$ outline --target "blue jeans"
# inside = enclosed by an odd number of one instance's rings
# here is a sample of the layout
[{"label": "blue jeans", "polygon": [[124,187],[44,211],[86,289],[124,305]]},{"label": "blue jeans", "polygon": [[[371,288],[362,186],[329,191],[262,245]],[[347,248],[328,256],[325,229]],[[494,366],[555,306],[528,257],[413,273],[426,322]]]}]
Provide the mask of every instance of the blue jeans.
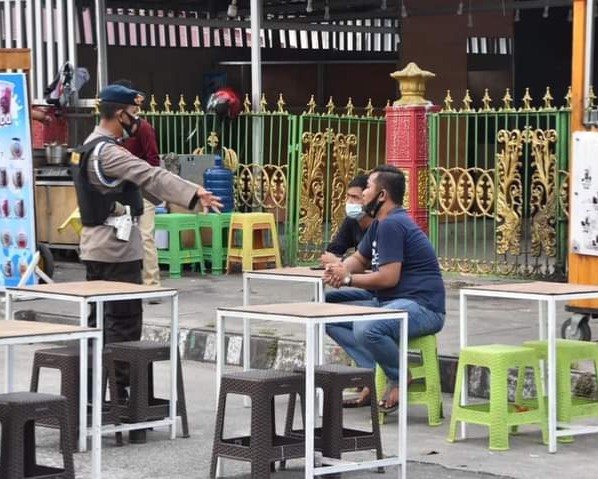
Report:
[{"label": "blue jeans", "polygon": [[[362,321],[326,324],[326,333],[339,344],[356,363],[360,367],[374,369],[377,362],[381,367],[389,380],[396,383],[399,377],[398,346],[400,335],[400,321],[390,320]],[[326,293],[326,302],[407,310],[409,317],[409,338],[413,338],[437,333],[444,326],[445,314],[436,313],[408,299],[398,299],[381,302],[368,291],[356,289],[344,289]]]}]

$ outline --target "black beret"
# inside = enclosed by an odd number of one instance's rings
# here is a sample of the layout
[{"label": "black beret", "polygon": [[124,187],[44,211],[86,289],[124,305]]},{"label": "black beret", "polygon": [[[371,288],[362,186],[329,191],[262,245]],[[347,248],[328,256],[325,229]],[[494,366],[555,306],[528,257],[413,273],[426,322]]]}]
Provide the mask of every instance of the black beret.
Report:
[{"label": "black beret", "polygon": [[142,93],[124,86],[114,84],[106,86],[100,93],[99,98],[100,102],[104,102],[117,103],[127,105],[132,105],[139,106],[143,103],[144,97]]}]

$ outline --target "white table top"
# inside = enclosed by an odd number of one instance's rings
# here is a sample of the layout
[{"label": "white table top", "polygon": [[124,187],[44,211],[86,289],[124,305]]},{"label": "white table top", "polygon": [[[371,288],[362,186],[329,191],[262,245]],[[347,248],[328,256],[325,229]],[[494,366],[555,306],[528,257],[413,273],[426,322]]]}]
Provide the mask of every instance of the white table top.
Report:
[{"label": "white table top", "polygon": [[381,308],[358,306],[335,303],[322,303],[306,302],[304,303],[284,303],[261,305],[233,306],[234,307],[219,307],[217,311],[240,313],[253,313],[265,315],[291,316],[305,318],[325,318],[349,316],[365,316],[387,315],[390,313],[404,313],[407,311]]},{"label": "white table top", "polygon": [[582,294],[587,293],[596,293],[598,296],[598,285],[585,285],[570,283],[562,283],[536,281],[532,282],[527,282],[500,284],[491,284],[462,288],[464,291],[482,291],[504,293],[539,295],[546,295],[550,296],[559,295]]},{"label": "white table top", "polygon": [[294,276],[312,278],[322,278],[324,273],[324,269],[318,269],[314,270],[309,267],[305,266],[301,266],[299,267],[289,267],[269,269],[257,270],[249,272],[252,276],[266,275],[287,276]]},{"label": "white table top", "polygon": [[97,329],[77,326],[49,323],[31,321],[11,320],[2,320],[0,323],[0,339],[21,337],[26,338],[32,336],[37,336],[85,332],[100,331]]},{"label": "white table top", "polygon": [[125,282],[99,281],[80,281],[78,282],[71,282],[43,284],[32,286],[26,286],[18,288],[7,288],[7,290],[14,291],[25,294],[30,294],[35,295],[35,293],[52,294],[82,298],[87,298],[97,296],[104,296],[130,294],[165,293],[176,293],[176,288],[169,288],[152,286],[148,286]]}]

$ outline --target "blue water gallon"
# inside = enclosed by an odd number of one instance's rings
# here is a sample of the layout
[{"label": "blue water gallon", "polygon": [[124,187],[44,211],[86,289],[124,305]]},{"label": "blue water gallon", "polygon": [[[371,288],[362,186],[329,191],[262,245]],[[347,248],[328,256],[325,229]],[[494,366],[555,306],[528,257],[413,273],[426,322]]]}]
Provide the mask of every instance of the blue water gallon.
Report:
[{"label": "blue water gallon", "polygon": [[204,188],[220,198],[223,205],[222,212],[231,212],[234,208],[234,176],[233,172],[223,166],[221,157],[216,154],[214,167],[207,169],[204,173]]}]

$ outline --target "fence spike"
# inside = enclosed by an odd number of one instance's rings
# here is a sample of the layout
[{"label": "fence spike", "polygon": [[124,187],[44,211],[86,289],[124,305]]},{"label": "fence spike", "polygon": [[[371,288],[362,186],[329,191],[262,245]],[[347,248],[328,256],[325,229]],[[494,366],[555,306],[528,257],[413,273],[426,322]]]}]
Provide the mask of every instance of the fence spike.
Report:
[{"label": "fence spike", "polygon": [[245,94],[245,98],[243,104],[244,109],[244,113],[251,113],[252,111],[252,103],[249,97],[249,94]]},{"label": "fence spike", "polygon": [[352,102],[352,97],[348,97],[348,102],[346,106],[346,116],[354,116],[354,110],[355,108]]},{"label": "fence spike", "polygon": [[447,90],[446,95],[443,101],[443,107],[442,111],[449,112],[454,111],[452,107],[453,100],[451,95],[450,90]]},{"label": "fence spike", "polygon": [[492,100],[489,94],[489,91],[486,87],[484,95],[481,101],[482,101],[483,106],[480,111],[486,112],[493,111],[493,109],[491,105]]},{"label": "fence spike", "polygon": [[391,100],[389,99],[388,98],[385,106],[385,108],[390,108],[391,106]]},{"label": "fence spike", "polygon": [[151,113],[156,113],[157,102],[156,101],[155,96],[156,95],[152,94],[150,100],[150,105],[149,103]]},{"label": "fence spike", "polygon": [[547,85],[545,94],[542,98],[544,102],[543,109],[549,110],[554,108],[552,104],[552,102],[554,99],[552,95],[551,94],[549,85],[548,87]]},{"label": "fence spike", "polygon": [[522,100],[523,102],[523,107],[519,109],[522,111],[532,111],[536,110],[532,107],[531,103],[533,100],[529,91],[529,88],[526,88],[524,96]]},{"label": "fence spike", "polygon": [[595,106],[595,101],[597,98],[597,97],[594,92],[593,86],[590,86],[588,95],[589,103],[588,107],[590,108],[594,108]]},{"label": "fence spike", "polygon": [[260,102],[260,113],[268,113],[268,103],[264,92],[262,95]]},{"label": "fence spike", "polygon": [[472,100],[469,89],[466,89],[466,92],[464,97],[462,101],[463,105],[463,107],[460,111],[467,112],[471,112],[472,110],[471,105],[473,101]]},{"label": "fence spike", "polygon": [[572,94],[572,88],[573,87],[569,86],[566,94],[564,98],[566,103],[566,108],[571,108]]},{"label": "fence spike", "polygon": [[366,116],[367,117],[373,117],[374,107],[372,103],[372,99],[370,97],[368,100],[368,103],[365,108]]},{"label": "fence spike", "polygon": [[100,101],[98,96],[96,96],[94,104],[94,110],[96,115],[100,114],[99,113],[99,107]]},{"label": "fence spike", "polygon": [[307,114],[315,114],[315,110],[317,106],[314,95],[312,94],[308,103],[307,102],[308,109]]},{"label": "fence spike", "polygon": [[186,111],[186,103],[183,94],[180,94],[179,103],[178,101],[179,112],[181,113],[185,113]]},{"label": "fence spike", "polygon": [[284,100],[283,95],[281,92],[279,95],[279,98],[277,102],[278,113],[287,113],[287,111],[285,109],[286,103]]},{"label": "fence spike", "polygon": [[329,101],[326,106],[327,108],[327,115],[334,115],[335,105],[333,101],[333,97],[331,96],[330,95]]},{"label": "fence spike", "polygon": [[164,112],[166,113],[170,113],[173,111],[171,110],[172,104],[169,94],[166,94],[165,100],[164,103]]},{"label": "fence spike", "polygon": [[194,108],[194,112],[199,113],[203,112],[202,111],[201,106],[202,108],[201,102],[198,95],[196,95],[193,104]]},{"label": "fence spike", "polygon": [[513,99],[509,88],[506,88],[505,94],[502,100],[503,102],[503,107],[500,109],[503,111],[512,111],[514,110],[513,103]]}]

